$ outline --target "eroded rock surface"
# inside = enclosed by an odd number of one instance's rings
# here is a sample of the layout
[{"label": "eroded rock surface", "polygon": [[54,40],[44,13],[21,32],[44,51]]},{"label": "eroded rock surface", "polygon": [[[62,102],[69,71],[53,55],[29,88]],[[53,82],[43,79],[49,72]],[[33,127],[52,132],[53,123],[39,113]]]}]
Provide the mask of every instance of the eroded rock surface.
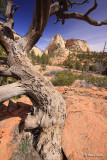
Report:
[{"label": "eroded rock surface", "polygon": [[106,98],[107,90],[100,90],[96,87],[92,87],[92,89],[86,89],[80,87],[74,88],[76,87],[64,87],[64,89],[61,88],[63,87],[58,87],[58,90],[63,93],[63,95],[65,99],[67,107],[67,116],[65,126],[65,128],[62,135],[62,146],[65,154],[68,160],[86,160],[84,159],[91,160],[89,159],[94,160],[92,159],[99,160],[106,160],[107,156],[106,152],[107,150],[106,140],[107,138],[107,102]]},{"label": "eroded rock surface", "polygon": [[[97,160],[101,159],[102,160],[106,160],[106,155],[107,147],[106,143],[107,135],[107,118],[106,120],[107,112],[107,99],[106,101],[107,90],[105,89],[95,87],[89,88],[77,87],[77,86],[76,82],[73,86],[56,87],[57,90],[61,93],[65,100],[67,108],[67,116],[65,126],[65,128],[62,135],[62,147],[65,154],[68,160],[86,160],[84,159],[91,160],[89,159],[94,160],[93,159]],[[12,112],[8,112],[7,108],[8,104],[8,101],[4,103],[5,105],[6,106],[2,106],[2,110],[0,114],[1,118],[0,127],[0,159],[7,160],[9,160],[12,155],[16,149],[18,145],[17,140],[17,138],[15,140],[15,136],[17,137],[18,131],[18,126],[21,120],[21,118],[23,122],[26,117],[32,106],[32,104],[28,98],[24,96],[16,101],[16,105],[18,105],[18,106],[17,110],[9,110]],[[89,155],[93,155],[95,157],[88,157]],[[49,148],[48,147],[47,145],[47,151]],[[49,137],[51,136],[50,134]]]}]

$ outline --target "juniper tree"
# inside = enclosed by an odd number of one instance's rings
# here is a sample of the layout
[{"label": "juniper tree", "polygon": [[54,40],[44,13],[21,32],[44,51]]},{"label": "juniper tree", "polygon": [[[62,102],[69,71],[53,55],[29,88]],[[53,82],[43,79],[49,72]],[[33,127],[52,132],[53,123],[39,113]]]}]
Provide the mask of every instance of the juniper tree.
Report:
[{"label": "juniper tree", "polygon": [[[64,128],[66,111],[65,103],[62,97],[59,93],[48,80],[41,75],[33,66],[30,61],[27,55],[32,48],[38,41],[42,35],[43,32],[47,24],[48,20],[52,15],[56,15],[56,23],[61,20],[63,25],[66,19],[76,19],[85,21],[90,24],[96,26],[107,25],[107,20],[103,21],[97,21],[91,18],[89,14],[97,8],[97,2],[98,1],[94,0],[94,6],[88,10],[85,14],[74,12],[72,12],[72,9],[74,5],[81,5],[86,4],[89,0],[85,0],[81,3],[75,2],[70,1],[72,0],[64,0],[60,1],[58,0],[51,2],[51,0],[36,0],[35,8],[34,11],[32,21],[28,30],[25,36],[20,38],[16,41],[14,37],[13,31],[12,29],[14,25],[14,15],[16,11],[19,7],[13,4],[12,0],[0,0],[0,12],[3,14],[0,18],[2,20],[5,22],[2,27],[0,31],[0,43],[5,50],[7,54],[7,61],[2,59],[2,63],[7,64],[9,68],[0,67],[0,76],[11,77],[16,78],[18,82],[11,84],[0,86],[0,101],[1,103],[14,96],[18,96],[19,95],[24,94],[30,98],[33,104],[34,109],[32,114],[28,115],[25,121],[24,128],[29,130],[38,128],[39,127],[41,131],[37,141],[36,149],[42,158],[46,160],[62,160],[61,145],[61,135]],[[71,12],[68,12],[69,6],[70,8]]]}]

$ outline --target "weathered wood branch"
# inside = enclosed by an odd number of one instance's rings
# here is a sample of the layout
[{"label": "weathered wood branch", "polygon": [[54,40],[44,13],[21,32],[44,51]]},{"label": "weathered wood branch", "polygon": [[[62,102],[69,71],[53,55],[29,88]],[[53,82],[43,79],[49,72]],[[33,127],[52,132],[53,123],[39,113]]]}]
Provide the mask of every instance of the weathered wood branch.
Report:
[{"label": "weathered wood branch", "polygon": [[85,16],[87,16],[93,11],[97,8],[98,5],[96,0],[95,1],[94,6],[88,10],[85,14]]},{"label": "weathered wood branch", "polygon": [[60,12],[60,7],[59,2],[57,2],[53,4],[50,6],[50,14],[49,12],[50,18],[53,14],[54,15]]},{"label": "weathered wood branch", "polygon": [[11,84],[0,86],[0,103],[1,103],[10,98],[16,96],[21,95],[26,93],[26,89],[24,88],[20,82],[16,82]]},{"label": "weathered wood branch", "polygon": [[59,3],[57,2],[51,5],[50,10],[50,16],[55,15],[60,19],[71,19],[69,18],[76,19],[86,21],[88,23],[95,26],[107,25],[107,20],[101,21],[97,21],[88,16],[88,14],[94,10],[97,6],[96,0],[95,1],[94,7],[93,7],[85,14],[83,14],[75,12],[69,12],[63,11],[60,7]]},{"label": "weathered wood branch", "polygon": [[71,6],[74,5],[81,5],[85,3],[88,3],[88,0],[84,0],[83,2],[71,2],[71,0],[68,0],[68,1]]},{"label": "weathered wood branch", "polygon": [[3,64],[7,64],[7,58],[3,57],[0,57],[0,63]]},{"label": "weathered wood branch", "polygon": [[0,43],[2,46],[7,52],[7,53],[11,52],[11,46],[9,42],[11,41],[7,39],[6,36],[5,37],[2,31],[0,31]]},{"label": "weathered wood branch", "polygon": [[14,23],[13,16],[16,11],[19,7],[20,6],[16,6],[13,10],[13,6],[15,6],[12,2],[12,0],[8,1],[8,0],[6,2],[7,5],[6,6],[5,19],[6,23],[4,23],[3,29],[3,33],[6,37],[14,40],[13,32],[12,29],[14,25]]},{"label": "weathered wood branch", "polygon": [[7,77],[14,77],[12,73],[11,74],[11,69],[10,68],[8,69],[4,67],[0,67],[0,76]]},{"label": "weathered wood branch", "polygon": [[36,3],[33,16],[32,22],[27,33],[24,38],[21,39],[22,42],[24,46],[24,50],[27,52],[29,52],[35,44],[40,38],[41,37],[44,30],[48,21],[49,17],[50,3],[52,1],[48,0],[36,0]]},{"label": "weathered wood branch", "polygon": [[67,19],[71,18],[74,19],[82,20],[87,22],[92,25],[96,26],[107,25],[107,20],[101,21],[97,21],[88,16],[86,16],[83,14],[75,12],[67,13],[69,12],[64,12],[58,16],[61,18],[62,20],[62,18]]},{"label": "weathered wood branch", "polygon": [[1,17],[0,16],[0,20],[2,20],[6,22],[6,19]]},{"label": "weathered wood branch", "polygon": [[11,16],[13,16],[19,7],[20,6],[16,6],[13,10],[11,14],[13,15]]},{"label": "weathered wood branch", "polygon": [[7,1],[6,10],[5,15],[6,23],[3,25],[10,28],[11,30],[13,27],[13,22],[14,24],[13,18],[11,14],[12,8],[12,1]]}]

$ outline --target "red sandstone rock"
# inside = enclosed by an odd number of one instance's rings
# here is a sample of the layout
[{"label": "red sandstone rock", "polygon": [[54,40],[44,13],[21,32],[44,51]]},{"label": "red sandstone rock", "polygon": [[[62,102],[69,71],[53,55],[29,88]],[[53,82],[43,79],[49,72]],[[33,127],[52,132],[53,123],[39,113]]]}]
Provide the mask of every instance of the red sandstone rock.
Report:
[{"label": "red sandstone rock", "polygon": [[[106,143],[107,135],[107,121],[106,119],[107,113],[106,109],[107,105],[107,101],[104,99],[107,94],[107,90],[104,89],[100,90],[98,88],[94,87],[91,89],[84,88],[80,87],[76,87],[75,83],[73,86],[68,86],[70,87],[65,86],[61,87],[56,87],[57,90],[64,96],[67,108],[67,116],[65,126],[65,128],[62,135],[62,146],[68,160],[102,160],[106,160],[106,155],[107,147]],[[32,104],[30,100],[25,96],[17,100],[16,105],[18,105],[18,109],[14,111],[8,112],[7,108],[8,104],[8,101],[5,102],[5,109],[0,112],[0,121],[1,119],[0,126],[0,160],[9,160],[14,152],[17,146],[17,144],[14,138],[14,135],[17,134],[18,126],[22,118],[22,120],[24,120],[31,107]],[[96,157],[84,157],[84,155],[89,156],[93,155],[94,156],[98,156]],[[99,156],[103,156],[101,157],[97,157]]]}]

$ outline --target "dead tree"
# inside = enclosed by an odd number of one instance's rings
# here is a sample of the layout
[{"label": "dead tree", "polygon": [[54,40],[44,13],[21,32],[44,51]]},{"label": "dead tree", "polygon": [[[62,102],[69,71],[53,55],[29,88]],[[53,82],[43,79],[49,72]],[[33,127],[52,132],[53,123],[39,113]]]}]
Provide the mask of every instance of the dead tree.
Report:
[{"label": "dead tree", "polygon": [[28,30],[25,36],[16,41],[14,39],[13,30],[12,30],[14,23],[13,17],[18,7],[13,4],[11,0],[6,0],[6,10],[4,18],[0,18],[1,20],[5,21],[3,27],[0,31],[0,43],[5,50],[8,56],[7,60],[2,59],[3,63],[7,63],[9,68],[0,67],[0,75],[2,76],[13,77],[17,79],[16,83],[0,86],[0,103],[1,103],[14,96],[24,94],[28,96],[33,103],[34,110],[32,116],[30,113],[25,121],[25,129],[33,129],[39,127],[42,129],[38,140],[36,149],[40,155],[42,159],[47,160],[62,160],[61,147],[61,135],[64,128],[64,123],[65,119],[66,111],[65,103],[62,97],[59,93],[48,80],[43,77],[33,66],[27,56],[27,55],[32,48],[38,41],[42,35],[48,21],[49,17],[56,14],[57,19],[62,20],[64,24],[65,19],[76,19],[85,21],[92,25],[96,26],[107,25],[107,20],[103,21],[97,21],[92,19],[89,15],[92,11],[96,9],[97,5],[96,0],[95,1],[94,6],[90,9],[84,14],[79,13],[75,12],[68,12],[68,7],[72,9],[73,5],[80,5],[84,4],[88,2],[88,0],[83,1],[82,3],[72,2],[70,0],[54,1],[51,4],[51,0],[36,0],[36,2],[32,21]]}]

